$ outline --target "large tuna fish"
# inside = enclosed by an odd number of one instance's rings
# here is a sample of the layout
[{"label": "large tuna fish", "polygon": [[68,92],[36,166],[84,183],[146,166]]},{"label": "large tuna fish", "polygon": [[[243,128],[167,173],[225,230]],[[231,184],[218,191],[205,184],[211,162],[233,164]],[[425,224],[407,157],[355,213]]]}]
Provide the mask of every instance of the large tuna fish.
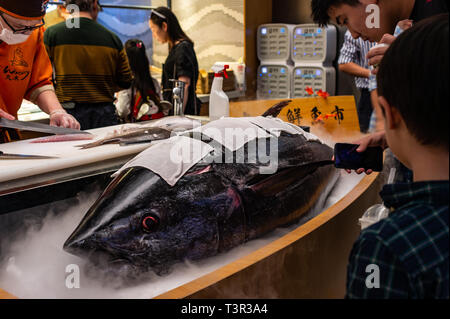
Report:
[{"label": "large tuna fish", "polygon": [[[336,180],[336,169],[331,165],[323,165],[329,162],[333,154],[332,149],[319,141],[307,140],[304,135],[282,132],[277,139],[278,153],[278,168],[276,173],[268,175],[261,173],[263,165],[258,157],[255,163],[197,163],[172,186],[152,171],[141,167],[126,168],[115,178],[90,210],[64,245],[66,251],[76,255],[87,257],[106,271],[132,277],[149,270],[165,274],[173,264],[185,260],[196,260],[219,254],[279,227],[296,221],[311,209],[328,184]],[[249,148],[247,143],[243,148],[246,156]]]}]

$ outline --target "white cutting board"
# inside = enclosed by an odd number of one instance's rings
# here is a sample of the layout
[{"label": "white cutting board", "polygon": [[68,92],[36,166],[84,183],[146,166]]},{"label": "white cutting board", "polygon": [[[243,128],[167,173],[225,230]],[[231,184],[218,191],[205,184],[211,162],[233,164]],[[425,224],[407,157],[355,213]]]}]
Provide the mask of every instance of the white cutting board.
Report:
[{"label": "white cutting board", "polygon": [[122,125],[89,130],[94,136],[94,140],[89,140],[47,143],[30,143],[34,139],[2,144],[0,144],[0,150],[6,153],[33,155],[54,156],[58,159],[48,159],[0,160],[0,183],[26,177],[48,173],[55,171],[67,169],[74,167],[88,165],[110,159],[118,158],[131,155],[136,155],[149,147],[151,143],[138,144],[127,146],[121,146],[117,144],[105,145],[89,149],[82,150],[75,146],[89,143],[104,138],[107,134],[120,129]]}]

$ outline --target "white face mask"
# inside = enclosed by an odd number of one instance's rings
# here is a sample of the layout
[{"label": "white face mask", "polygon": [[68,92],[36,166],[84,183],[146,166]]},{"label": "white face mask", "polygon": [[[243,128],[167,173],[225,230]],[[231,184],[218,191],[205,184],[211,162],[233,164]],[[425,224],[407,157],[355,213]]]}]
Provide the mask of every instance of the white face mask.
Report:
[{"label": "white face mask", "polygon": [[22,43],[26,41],[30,35],[24,34],[14,34],[12,30],[7,29],[4,27],[2,22],[0,22],[2,29],[0,33],[0,39],[9,45],[12,45]]}]

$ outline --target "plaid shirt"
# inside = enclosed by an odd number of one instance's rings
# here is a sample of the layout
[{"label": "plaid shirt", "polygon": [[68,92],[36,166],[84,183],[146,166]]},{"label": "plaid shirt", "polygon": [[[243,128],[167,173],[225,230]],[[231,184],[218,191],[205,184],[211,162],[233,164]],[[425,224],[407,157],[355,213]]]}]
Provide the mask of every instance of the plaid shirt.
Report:
[{"label": "plaid shirt", "polygon": [[433,298],[449,298],[449,181],[443,182],[422,182],[403,184],[386,185],[381,193],[383,199],[386,206],[394,210],[389,217],[365,229],[354,245],[350,257],[347,276],[347,298],[410,298],[414,299]]}]

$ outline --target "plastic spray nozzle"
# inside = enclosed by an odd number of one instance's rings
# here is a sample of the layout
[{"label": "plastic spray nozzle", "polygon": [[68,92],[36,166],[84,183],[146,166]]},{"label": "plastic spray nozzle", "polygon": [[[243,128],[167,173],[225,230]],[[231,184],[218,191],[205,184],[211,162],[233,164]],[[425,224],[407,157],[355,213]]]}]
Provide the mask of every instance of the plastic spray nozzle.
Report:
[{"label": "plastic spray nozzle", "polygon": [[215,77],[224,77],[228,79],[227,69],[229,69],[229,65],[223,65],[225,66],[218,65],[214,65],[212,68],[212,69],[215,73]]},{"label": "plastic spray nozzle", "polygon": [[[372,206],[367,210],[359,221],[362,227],[362,229],[366,228],[373,224],[378,222],[383,219],[388,217],[390,212],[389,208],[384,205],[384,203],[380,204],[377,204]],[[390,173],[388,179],[388,184],[392,184],[394,182],[396,173],[396,168],[391,168]]]}]

